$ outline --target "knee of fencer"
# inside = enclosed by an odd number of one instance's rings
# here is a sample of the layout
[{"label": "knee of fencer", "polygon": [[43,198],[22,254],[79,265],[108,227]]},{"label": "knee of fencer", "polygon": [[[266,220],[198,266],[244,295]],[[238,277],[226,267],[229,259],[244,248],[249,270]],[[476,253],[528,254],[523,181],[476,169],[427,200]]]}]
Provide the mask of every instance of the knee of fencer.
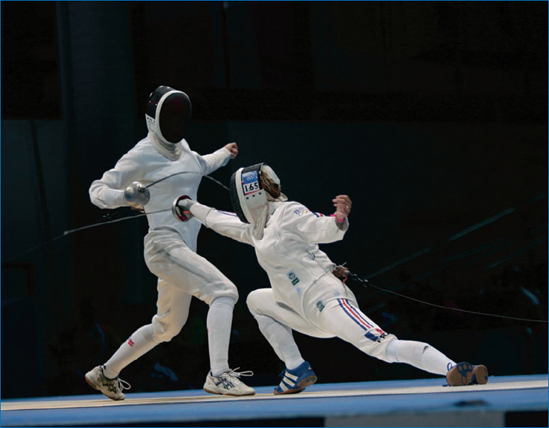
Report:
[{"label": "knee of fencer", "polygon": [[246,300],[247,307],[254,317],[258,315],[259,313],[259,309],[258,311],[260,300],[261,302],[261,290],[255,290],[251,292],[250,292]]},{"label": "knee of fencer", "polygon": [[206,303],[211,306],[217,300],[225,298],[230,299],[236,304],[239,298],[239,294],[237,289],[235,285],[231,282],[220,282],[217,287],[215,291],[207,296],[201,295],[195,296]]},{"label": "knee of fencer", "polygon": [[430,346],[425,342],[412,341],[393,339],[387,346],[385,355],[388,362],[399,362],[412,360],[415,361],[420,361],[424,352]]},{"label": "knee of fencer", "polygon": [[399,341],[398,339],[394,339],[387,345],[385,353],[385,360],[390,363],[398,362],[399,361],[397,357],[397,350]]},{"label": "knee of fencer", "polygon": [[153,319],[153,324],[154,332],[153,339],[156,343],[169,342],[182,331],[182,326],[168,324],[154,320]]}]

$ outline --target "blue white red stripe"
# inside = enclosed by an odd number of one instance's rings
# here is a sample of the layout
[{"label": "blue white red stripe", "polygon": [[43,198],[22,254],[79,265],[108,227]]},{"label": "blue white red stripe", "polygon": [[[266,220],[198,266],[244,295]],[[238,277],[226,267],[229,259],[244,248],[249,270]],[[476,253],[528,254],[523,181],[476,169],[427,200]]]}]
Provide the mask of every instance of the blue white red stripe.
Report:
[{"label": "blue white red stripe", "polygon": [[337,299],[340,306],[349,317],[362,328],[366,331],[376,328],[369,323],[363,314],[351,305],[348,300],[344,299]]}]

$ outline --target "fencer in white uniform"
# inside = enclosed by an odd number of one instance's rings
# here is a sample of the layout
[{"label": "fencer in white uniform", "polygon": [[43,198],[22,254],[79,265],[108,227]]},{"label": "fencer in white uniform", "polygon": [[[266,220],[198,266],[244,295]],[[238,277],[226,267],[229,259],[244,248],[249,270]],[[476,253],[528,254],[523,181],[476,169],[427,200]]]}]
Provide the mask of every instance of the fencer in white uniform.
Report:
[{"label": "fencer in white uniform", "polygon": [[101,208],[110,209],[129,206],[141,209],[147,214],[149,229],[144,241],[145,262],[152,273],[158,277],[157,312],[151,323],[140,328],[124,343],[106,363],[86,373],[86,379],[90,385],[115,401],[124,399],[123,389],[128,389],[128,383],[119,379],[119,373],[128,365],[160,343],[169,341],[180,332],[187,320],[192,296],[196,297],[209,305],[207,318],[208,340],[211,369],[206,378],[204,389],[211,393],[233,395],[251,395],[256,392],[239,379],[245,372],[239,373],[229,368],[228,353],[233,311],[238,295],[237,287],[209,261],[197,254],[197,238],[201,225],[195,218],[182,224],[173,217],[171,209],[174,198],[182,192],[195,200],[202,177],[227,164],[230,159],[236,157],[238,150],[236,143],[230,143],[213,153],[202,156],[191,150],[184,136],[191,113],[191,102],[186,94],[166,86],[159,86],[149,97],[146,118],[149,134],[118,161],[114,168],[104,173],[101,179],[93,181],[89,191],[92,203]]},{"label": "fencer in white uniform", "polygon": [[254,247],[258,261],[269,277],[271,288],[256,289],[247,296],[247,304],[260,329],[286,367],[281,375],[282,381],[274,390],[275,394],[297,393],[316,382],[317,378],[309,363],[303,359],[292,335],[292,330],[318,338],[340,338],[354,345],[365,353],[389,363],[400,362],[409,364],[428,372],[445,376],[450,385],[463,385],[488,382],[486,366],[474,366],[466,362],[457,364],[432,346],[423,342],[400,340],[394,335],[387,333],[361,311],[353,292],[333,273],[336,266],[317,245],[342,240],[349,227],[348,217],[353,203],[347,195],[339,195],[332,201],[337,210],[330,217],[313,212],[298,202],[289,201],[281,191],[280,180],[270,166],[258,164],[237,171],[231,179],[231,197],[236,214],[216,210],[191,200],[178,200],[175,215],[191,215],[218,233]]}]

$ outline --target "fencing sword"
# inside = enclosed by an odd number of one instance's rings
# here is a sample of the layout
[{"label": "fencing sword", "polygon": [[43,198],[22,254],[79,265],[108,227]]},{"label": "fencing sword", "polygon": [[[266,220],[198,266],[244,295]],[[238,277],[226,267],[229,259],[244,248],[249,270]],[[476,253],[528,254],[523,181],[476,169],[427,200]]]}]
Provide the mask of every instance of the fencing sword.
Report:
[{"label": "fencing sword", "polygon": [[[384,292],[389,293],[419,303],[443,309],[452,310],[465,313],[514,320],[519,321],[548,323],[547,320],[528,319],[481,312],[449,307],[428,302],[398,293],[375,285],[358,275],[351,272],[344,263],[336,267],[334,274],[346,283],[349,278],[365,287],[371,287]],[[161,212],[173,211],[173,204],[170,208],[147,213],[143,213],[97,223],[95,223],[78,228],[64,231],[63,234],[36,246],[8,259],[3,260],[2,263],[12,260],[51,242],[53,242],[61,238],[80,231],[92,228],[123,221]],[[184,171],[171,174],[145,186],[146,190],[150,187],[174,176],[189,173],[193,173],[198,174],[198,172],[192,171]],[[230,189],[219,181],[208,176],[203,176],[213,181],[230,192]]]},{"label": "fencing sword", "polygon": [[[169,208],[146,213],[141,213],[118,218],[112,218],[113,214],[109,213],[105,214],[102,218],[107,220],[97,222],[73,229],[66,230],[60,235],[55,237],[50,240],[41,243],[22,252],[2,260],[2,263],[6,263],[40,248],[48,244],[70,235],[74,233],[93,228],[115,223],[138,218],[144,216],[164,212],[173,211],[172,207]],[[200,173],[193,171],[183,171],[171,174],[147,185],[143,187],[148,189],[148,188],[165,180],[177,175],[180,175],[189,173],[200,174]],[[216,183],[228,191],[230,191],[228,187],[218,180],[206,175],[204,177]]]}]

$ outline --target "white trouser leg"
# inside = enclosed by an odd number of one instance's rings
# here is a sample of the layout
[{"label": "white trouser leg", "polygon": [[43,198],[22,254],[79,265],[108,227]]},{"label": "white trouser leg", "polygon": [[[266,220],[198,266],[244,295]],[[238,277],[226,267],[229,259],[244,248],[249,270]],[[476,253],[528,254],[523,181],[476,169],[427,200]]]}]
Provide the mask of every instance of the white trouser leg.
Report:
[{"label": "white trouser leg", "polygon": [[211,370],[213,376],[218,376],[229,369],[228,358],[230,338],[235,300],[229,297],[219,297],[212,302],[209,309],[207,317],[207,324],[209,351]]},{"label": "white trouser leg", "polygon": [[287,369],[292,369],[296,367],[304,361],[297,346],[293,337],[292,330],[311,336],[323,338],[332,337],[319,330],[305,319],[294,311],[275,302],[272,291],[272,289],[257,289],[249,294],[247,300],[247,304],[250,311],[258,323],[260,330],[270,344],[277,355],[285,364]]},{"label": "white trouser leg", "polygon": [[386,349],[389,343],[397,337],[393,335],[385,332],[359,309],[356,303],[348,299],[341,298],[337,298],[326,303],[322,311],[311,309],[310,314],[314,321],[322,330],[330,333],[352,344],[365,353],[380,360],[387,361],[386,354]]},{"label": "white trouser leg", "polygon": [[[149,269],[163,281],[172,285],[171,294],[184,293],[189,296],[194,296],[210,305],[207,321],[210,358],[212,370],[217,373],[228,369],[228,352],[234,305],[238,299],[238,292],[235,285],[212,264],[206,259],[197,254],[184,243],[177,232],[168,230],[154,230],[145,237],[145,260]],[[170,340],[177,328],[181,329],[177,318],[179,310],[178,305],[164,304],[171,309],[163,315],[158,315],[153,321],[155,328],[155,340]],[[165,302],[169,301],[171,295],[166,295]]]},{"label": "white trouser leg", "polygon": [[234,301],[238,301],[238,292],[235,285],[210,262],[189,248],[175,231],[156,230],[149,233],[145,239],[145,261],[150,271],[158,277],[175,286],[186,293],[194,296],[210,305],[213,300],[220,297],[231,297]]}]

